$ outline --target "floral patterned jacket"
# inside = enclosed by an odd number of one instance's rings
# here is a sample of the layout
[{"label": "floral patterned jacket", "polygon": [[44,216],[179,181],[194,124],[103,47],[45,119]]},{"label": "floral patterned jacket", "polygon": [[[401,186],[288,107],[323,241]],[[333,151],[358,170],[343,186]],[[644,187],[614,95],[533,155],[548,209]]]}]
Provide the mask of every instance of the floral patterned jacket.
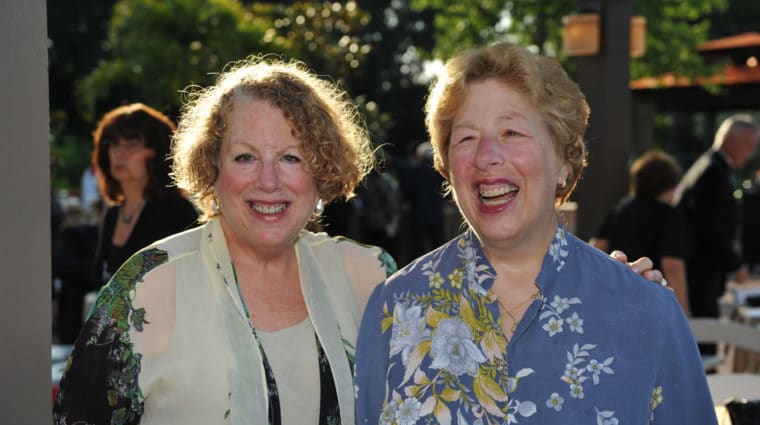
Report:
[{"label": "floral patterned jacket", "polygon": [[490,289],[495,275],[476,236],[470,230],[397,272],[372,294],[361,325],[356,355],[357,424],[366,424],[558,424],[716,424],[716,418],[697,347],[687,322],[672,292],[644,280],[619,263],[558,227],[537,279],[541,294],[531,303],[509,343],[502,332],[499,305]]},{"label": "floral patterned jacket", "polygon": [[[219,221],[215,219],[202,226],[158,241],[133,255],[101,290],[68,361],[54,405],[53,420],[55,424],[186,424],[255,425],[280,423],[276,411],[301,408],[274,402],[290,388],[277,386],[239,290],[235,273]],[[317,340],[321,383],[334,382],[332,388],[322,387],[319,415],[319,424],[352,423],[355,416],[352,386],[353,354],[363,307],[373,287],[396,267],[392,258],[380,248],[360,245],[352,241],[303,231],[296,242],[301,287]]]}]

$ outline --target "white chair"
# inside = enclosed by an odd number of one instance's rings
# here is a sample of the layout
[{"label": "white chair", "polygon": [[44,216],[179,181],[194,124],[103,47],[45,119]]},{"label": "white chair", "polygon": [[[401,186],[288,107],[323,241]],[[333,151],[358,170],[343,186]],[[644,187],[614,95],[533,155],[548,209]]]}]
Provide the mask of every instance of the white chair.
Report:
[{"label": "white chair", "polygon": [[733,287],[732,290],[734,297],[736,306],[746,305],[748,300],[746,299],[753,297],[760,297],[760,287]]},{"label": "white chair", "polygon": [[706,371],[711,371],[716,369],[720,365],[724,363],[727,356],[732,349],[738,348],[749,351],[760,353],[760,329],[752,325],[731,321],[709,318],[690,318],[689,323],[693,334],[698,343],[714,343],[718,346],[716,355],[702,357],[704,367]]},{"label": "white chair", "polygon": [[755,322],[760,320],[760,306],[754,306],[749,304],[748,299],[760,297],[760,287],[756,287],[752,287],[740,288],[736,287],[732,289],[734,297],[736,309],[735,312],[736,316],[741,320],[749,322]]},{"label": "white chair", "polygon": [[711,374],[707,375],[707,379],[714,405],[719,406],[724,405],[728,399],[733,397],[738,398],[746,398],[752,400],[756,399],[760,401],[760,374],[738,373],[725,373],[721,374]]}]

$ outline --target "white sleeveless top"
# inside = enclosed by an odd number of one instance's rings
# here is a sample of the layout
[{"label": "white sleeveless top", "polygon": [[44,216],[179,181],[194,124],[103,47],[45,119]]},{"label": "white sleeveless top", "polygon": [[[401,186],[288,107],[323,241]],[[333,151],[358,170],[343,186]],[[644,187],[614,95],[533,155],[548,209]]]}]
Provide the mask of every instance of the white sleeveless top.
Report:
[{"label": "white sleeveless top", "polygon": [[275,378],[280,401],[281,425],[319,424],[320,397],[315,397],[315,394],[320,394],[320,378],[319,374],[317,348],[313,326],[308,318],[291,327],[276,331],[268,332],[257,330],[257,335],[263,347]]}]

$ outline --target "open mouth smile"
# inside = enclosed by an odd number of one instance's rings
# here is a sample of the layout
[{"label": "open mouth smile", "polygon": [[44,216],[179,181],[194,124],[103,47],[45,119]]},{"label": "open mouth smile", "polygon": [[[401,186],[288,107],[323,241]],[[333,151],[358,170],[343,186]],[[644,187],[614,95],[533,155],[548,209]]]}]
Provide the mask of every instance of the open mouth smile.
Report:
[{"label": "open mouth smile", "polygon": [[495,206],[507,203],[515,197],[519,191],[519,187],[509,184],[505,185],[478,185],[478,193],[481,203],[486,206]]},{"label": "open mouth smile", "polygon": [[261,214],[269,215],[278,214],[283,212],[288,208],[288,203],[286,202],[274,204],[263,204],[250,201],[249,200],[248,204],[250,208],[257,212]]}]

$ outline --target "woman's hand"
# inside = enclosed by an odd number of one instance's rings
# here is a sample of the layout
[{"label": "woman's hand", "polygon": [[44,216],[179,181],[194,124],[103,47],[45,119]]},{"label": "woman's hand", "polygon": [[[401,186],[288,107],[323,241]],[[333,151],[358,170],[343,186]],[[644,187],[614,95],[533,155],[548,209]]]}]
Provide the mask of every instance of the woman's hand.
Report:
[{"label": "woman's hand", "polygon": [[661,271],[653,268],[653,263],[651,259],[647,257],[642,257],[632,262],[628,262],[627,256],[623,251],[615,250],[610,253],[610,256],[614,258],[618,261],[629,266],[634,272],[641,275],[647,279],[655,283],[658,283],[663,286],[667,286],[667,282],[664,277]]}]

